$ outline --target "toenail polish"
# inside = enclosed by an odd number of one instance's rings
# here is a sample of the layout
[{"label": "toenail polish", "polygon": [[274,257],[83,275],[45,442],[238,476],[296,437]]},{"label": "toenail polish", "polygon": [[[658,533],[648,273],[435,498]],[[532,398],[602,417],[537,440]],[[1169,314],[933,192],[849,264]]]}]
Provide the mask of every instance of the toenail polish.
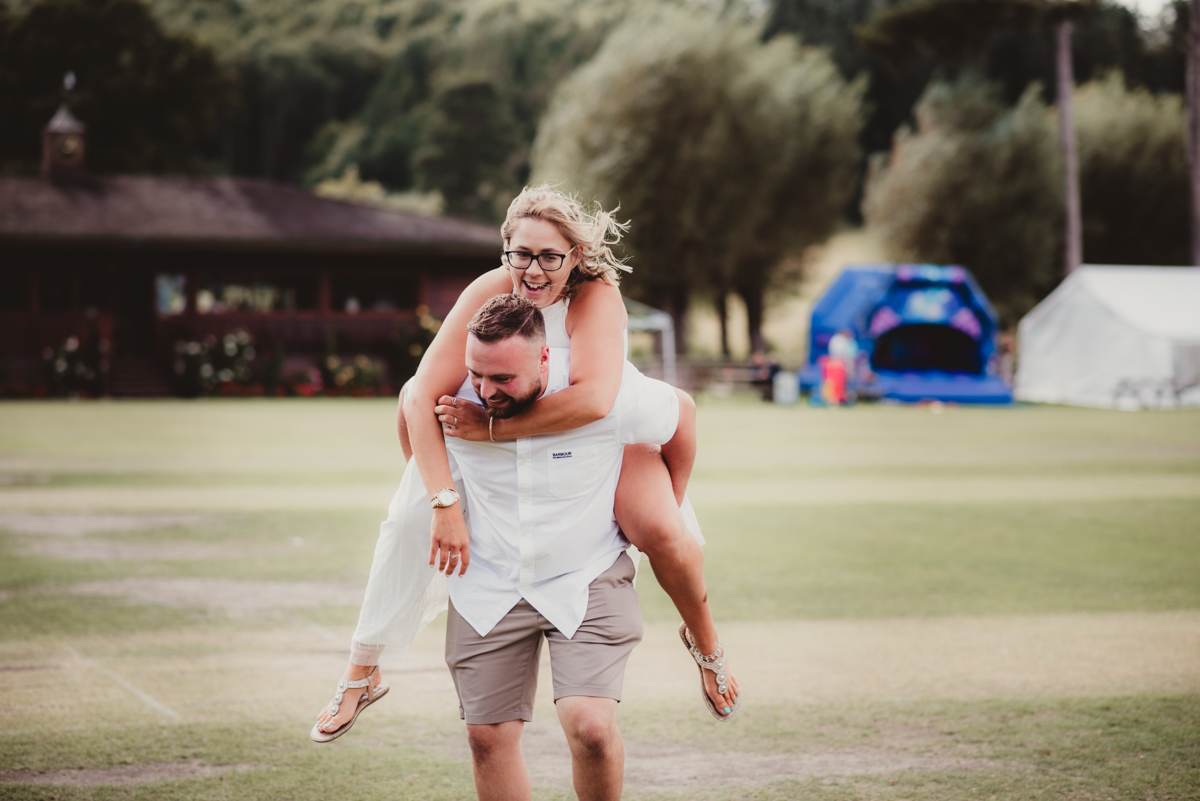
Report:
[{"label": "toenail polish", "polygon": [[724,711],[725,714],[729,714],[731,711],[732,710],[728,707],[725,707],[723,711]]}]

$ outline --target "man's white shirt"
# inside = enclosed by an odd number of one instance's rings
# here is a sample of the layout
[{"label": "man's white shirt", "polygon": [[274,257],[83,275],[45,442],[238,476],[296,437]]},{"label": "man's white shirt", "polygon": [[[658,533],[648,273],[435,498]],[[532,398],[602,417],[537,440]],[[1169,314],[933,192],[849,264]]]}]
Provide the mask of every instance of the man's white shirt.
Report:
[{"label": "man's white shirt", "polygon": [[[586,614],[589,584],[613,564],[629,543],[620,532],[612,509],[625,445],[633,443],[663,444],[673,437],[679,420],[678,396],[670,385],[645,377],[626,361],[617,400],[607,417],[572,431],[501,442],[475,442],[446,438],[453,473],[461,478],[464,512],[470,535],[470,564],[464,576],[451,575],[447,586],[456,610],[483,637],[523,598],[567,637],[572,637]],[[551,348],[545,396],[569,386],[569,348]],[[459,401],[480,402],[468,378],[458,393]]]}]

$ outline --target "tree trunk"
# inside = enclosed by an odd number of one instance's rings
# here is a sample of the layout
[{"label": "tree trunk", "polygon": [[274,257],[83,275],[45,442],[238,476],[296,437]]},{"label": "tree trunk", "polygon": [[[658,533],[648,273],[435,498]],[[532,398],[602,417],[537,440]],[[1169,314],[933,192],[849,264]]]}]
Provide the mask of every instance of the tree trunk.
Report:
[{"label": "tree trunk", "polygon": [[1061,144],[1064,164],[1066,212],[1065,249],[1064,273],[1068,275],[1082,263],[1082,238],[1077,153],[1072,111],[1072,98],[1074,86],[1071,47],[1072,22],[1066,20],[1056,23],[1056,72]]},{"label": "tree trunk", "polygon": [[1200,0],[1190,0],[1189,8],[1190,20],[1187,44],[1186,88],[1188,101],[1190,176],[1192,210],[1191,223],[1191,261],[1194,266],[1200,266]]},{"label": "tree trunk", "polygon": [[729,360],[731,357],[729,345],[728,330],[728,294],[725,292],[719,292],[715,301],[715,306],[719,321],[721,354],[725,360]]},{"label": "tree trunk", "polygon": [[749,282],[739,287],[738,292],[746,307],[747,319],[747,328],[751,354],[759,351],[766,352],[765,340],[762,335],[762,328],[765,306],[765,288],[758,282]]},{"label": "tree trunk", "polygon": [[677,283],[664,286],[665,309],[672,317],[674,325],[675,350],[677,355],[681,356],[686,355],[688,343],[687,328],[687,315],[690,298],[689,286],[682,283]]}]

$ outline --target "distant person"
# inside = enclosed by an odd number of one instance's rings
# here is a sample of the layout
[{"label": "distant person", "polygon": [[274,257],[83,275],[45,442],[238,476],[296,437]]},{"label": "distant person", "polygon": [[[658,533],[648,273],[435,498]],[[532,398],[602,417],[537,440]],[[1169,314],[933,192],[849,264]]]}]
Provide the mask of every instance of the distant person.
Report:
[{"label": "distant person", "polygon": [[839,405],[846,403],[855,396],[859,350],[856,339],[850,329],[844,329],[831,336],[828,347],[829,358],[838,364],[827,365],[823,372],[832,386],[826,394],[826,402]]},{"label": "distant person", "polygon": [[774,400],[774,379],[776,374],[780,372],[780,366],[776,360],[770,357],[762,350],[756,350],[751,354],[750,365],[752,372],[751,383],[759,392],[763,400],[768,402]]},{"label": "distant person", "polygon": [[998,371],[1003,381],[1009,386],[1013,386],[1015,375],[1015,340],[1011,332],[1002,332],[998,339]]},{"label": "distant person", "polygon": [[[585,211],[574,199],[546,187],[526,188],[511,204],[502,228],[504,265],[476,279],[460,297],[425,353],[398,411],[398,431],[412,470],[421,478],[428,500],[455,486],[444,437],[501,443],[510,448],[532,436],[576,430],[604,419],[615,403],[625,367],[626,314],[616,283],[620,264],[610,251],[623,230],[606,211]],[[416,547],[409,521],[425,519],[424,552],[440,572],[464,574],[470,562],[470,538],[459,503],[452,500],[432,510],[392,506],[382,530],[340,695],[319,716],[312,739],[326,742],[349,730],[360,708],[382,684],[377,662],[386,645],[405,649],[430,613],[437,613],[439,600],[394,578],[412,566]],[[612,510],[624,536],[648,556],[656,577],[683,617],[683,630],[703,656],[715,663],[721,650],[704,583],[702,552],[683,515],[699,530],[684,494],[695,454],[684,454],[669,462],[653,449],[630,447],[625,452]],[[468,323],[486,301],[504,292],[528,299],[542,311],[550,347],[570,349],[570,385],[538,400],[512,417],[463,417],[454,428],[444,430],[432,412],[436,409],[449,420],[455,416],[449,406],[468,374],[464,361]],[[721,678],[702,668],[702,698],[716,719],[727,720],[737,709],[737,682],[727,669]]]}]

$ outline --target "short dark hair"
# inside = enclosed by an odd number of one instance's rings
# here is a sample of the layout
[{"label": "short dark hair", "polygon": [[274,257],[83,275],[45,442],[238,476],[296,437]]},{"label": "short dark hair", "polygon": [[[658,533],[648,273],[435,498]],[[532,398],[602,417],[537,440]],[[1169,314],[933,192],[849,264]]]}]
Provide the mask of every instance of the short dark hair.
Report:
[{"label": "short dark hair", "polygon": [[491,298],[478,310],[467,326],[469,332],[482,342],[491,343],[519,335],[529,340],[545,341],[545,326],[544,319],[539,309],[530,301],[513,294],[503,294]]}]

